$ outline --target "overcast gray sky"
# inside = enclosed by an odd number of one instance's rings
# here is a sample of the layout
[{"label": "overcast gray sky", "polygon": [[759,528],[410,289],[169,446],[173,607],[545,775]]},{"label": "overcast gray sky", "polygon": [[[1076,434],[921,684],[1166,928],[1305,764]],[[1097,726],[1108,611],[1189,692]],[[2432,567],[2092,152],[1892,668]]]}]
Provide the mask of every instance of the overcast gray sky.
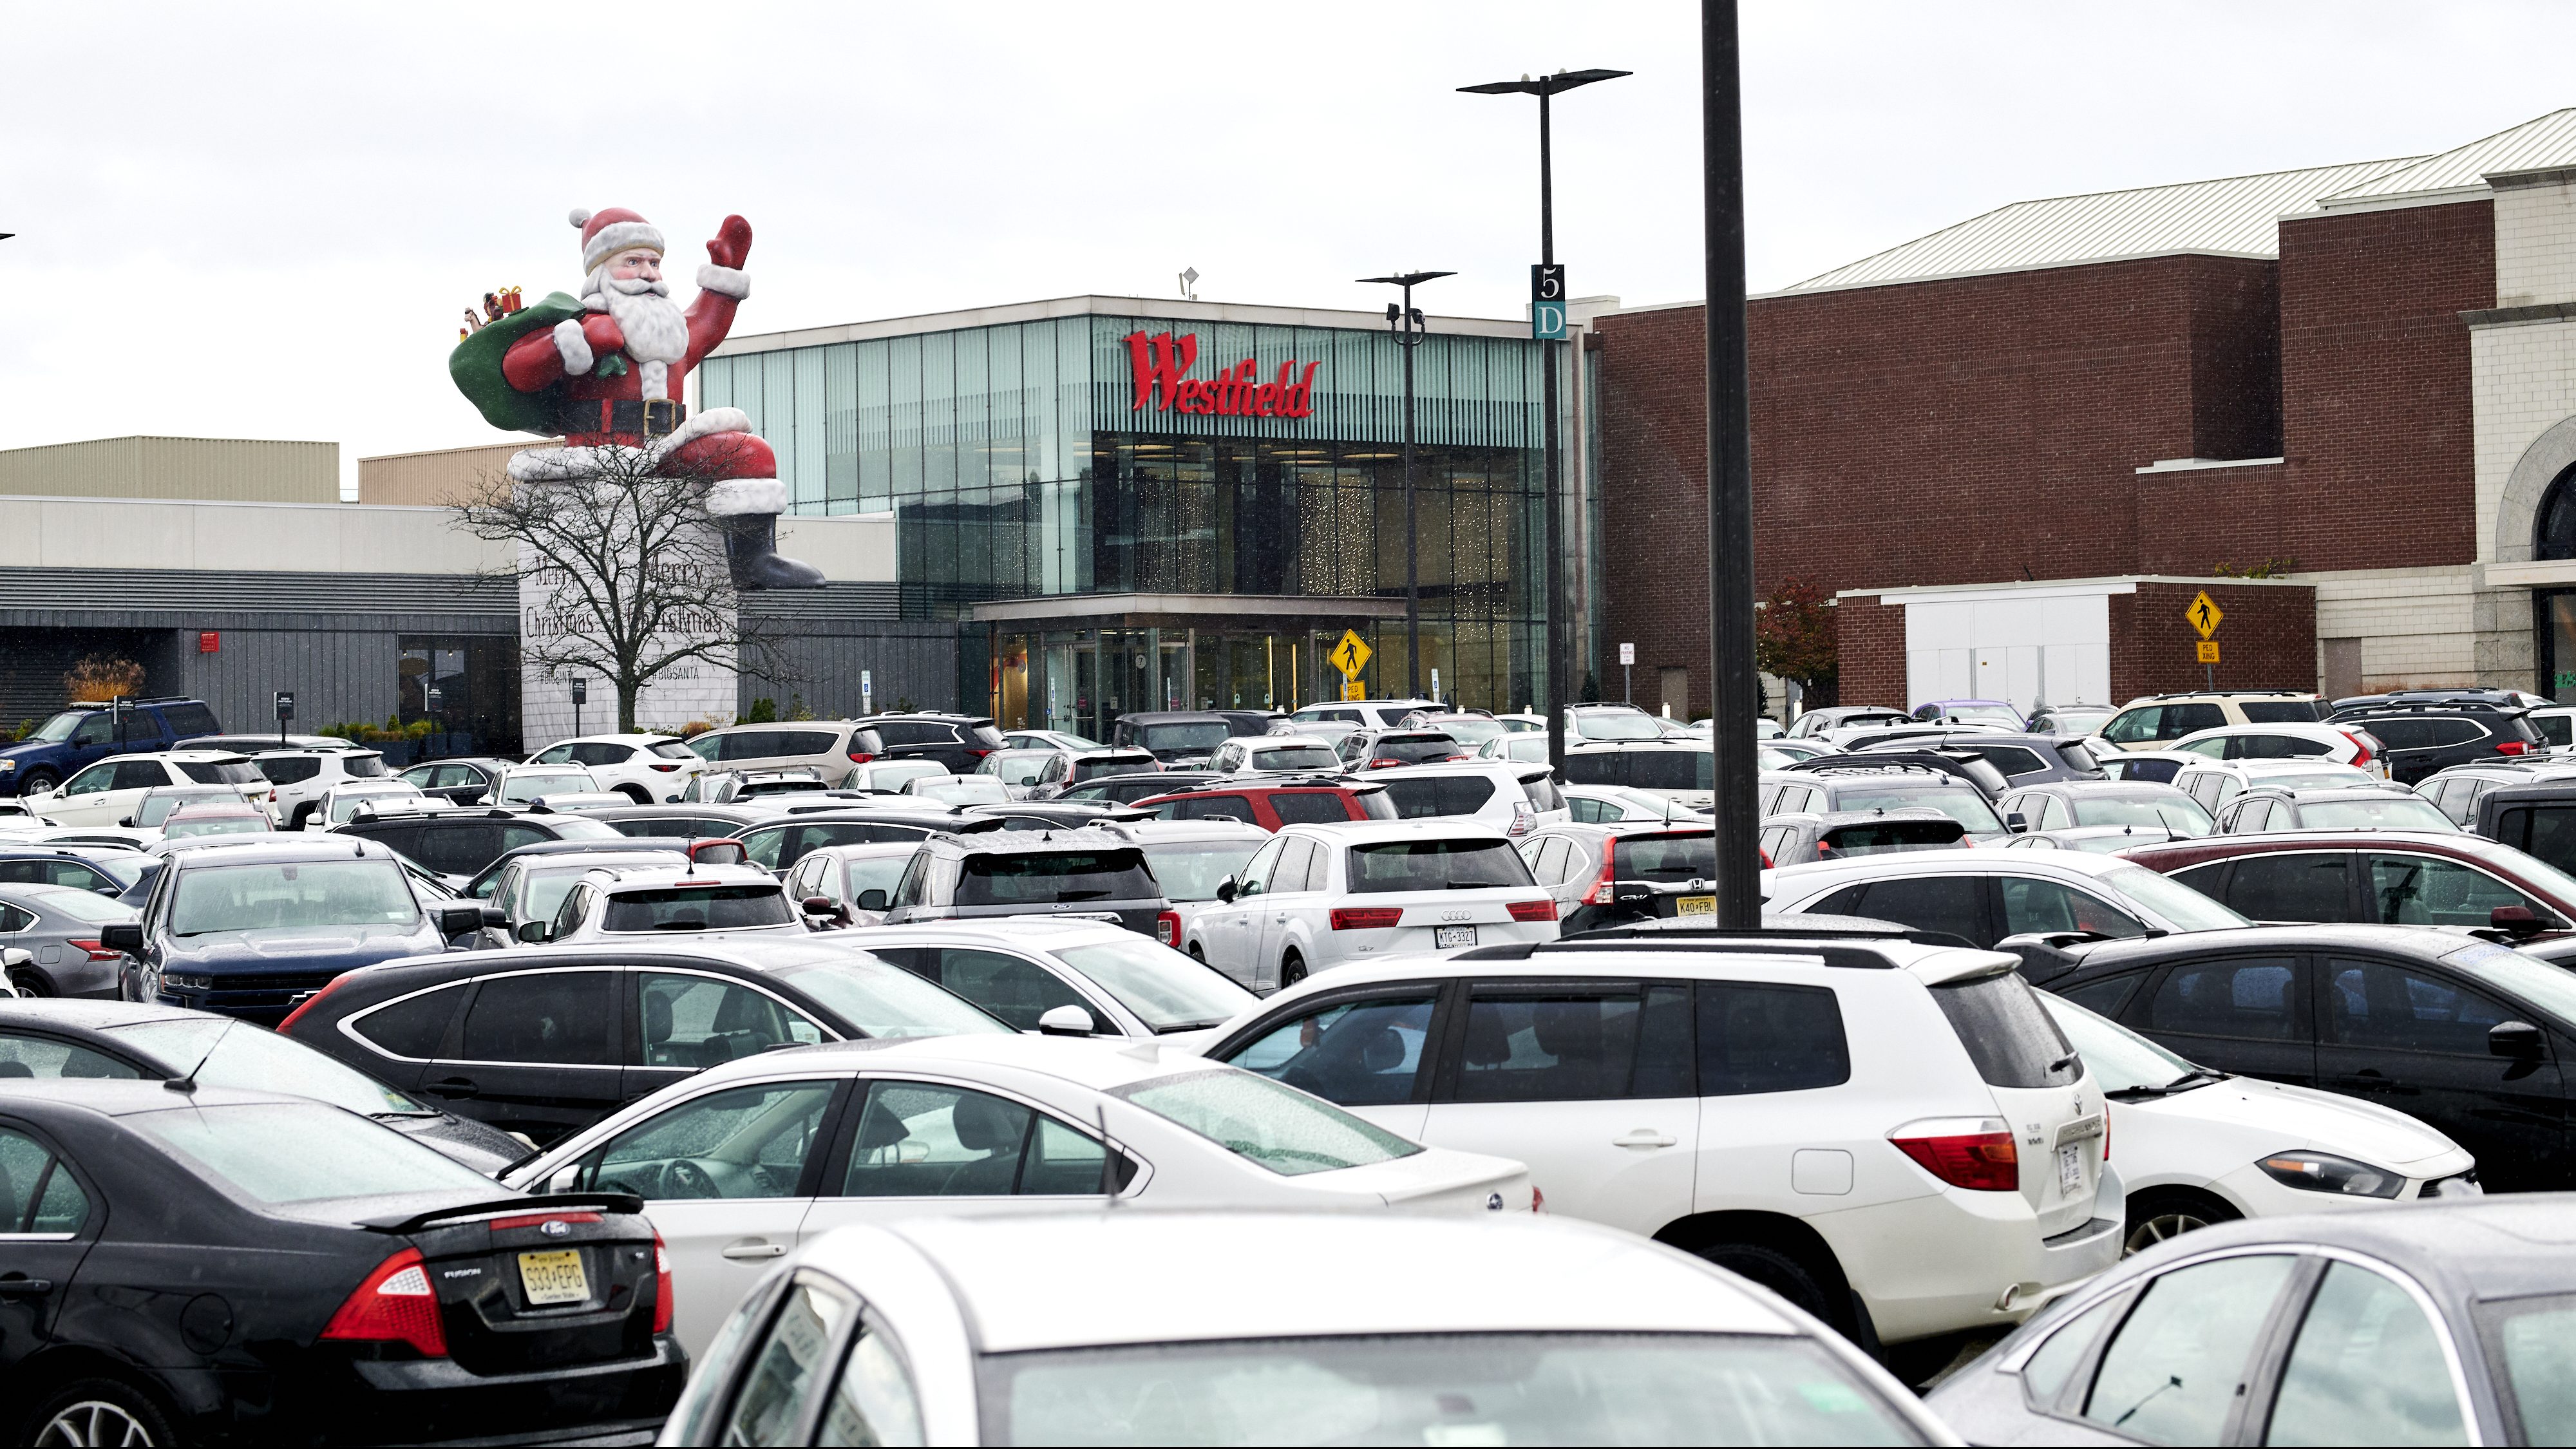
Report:
[{"label": "overcast gray sky", "polygon": [[[1557,112],[1558,248],[1578,295],[1613,293],[1634,304],[1700,296],[1697,7],[1660,0],[1585,3],[1275,0],[1258,4],[661,5],[9,4],[9,78],[0,101],[0,319],[0,447],[134,433],[334,439],[354,456],[497,441],[446,380],[461,309],[496,285],[542,294],[577,279],[571,207],[633,206],[665,229],[686,279],[723,214],[741,212],[757,229],[741,331],[763,331],[1084,292],[1169,296],[1184,265],[1210,300],[1376,308],[1384,299],[1347,279],[1399,266],[1458,270],[1424,297],[1435,311],[1517,316],[1536,245],[1534,102],[1454,94],[1455,86],[1554,68],[1615,67],[1637,75],[1566,97]],[[1752,0],[1744,20],[1751,287],[1774,288],[2012,200],[2446,149],[2576,101],[2565,63],[2576,10],[2553,4],[1946,4]]]}]

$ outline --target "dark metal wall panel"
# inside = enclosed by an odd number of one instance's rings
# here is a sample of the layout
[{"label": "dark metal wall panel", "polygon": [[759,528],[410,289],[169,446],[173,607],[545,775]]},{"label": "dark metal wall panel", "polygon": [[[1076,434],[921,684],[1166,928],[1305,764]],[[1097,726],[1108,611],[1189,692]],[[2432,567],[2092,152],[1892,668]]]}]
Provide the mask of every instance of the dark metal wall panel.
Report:
[{"label": "dark metal wall panel", "polygon": [[904,702],[917,709],[957,708],[958,625],[941,621],[859,622],[820,620],[798,624],[782,652],[787,660],[780,679],[744,672],[738,691],[738,709],[747,713],[754,698],[771,698],[783,715],[798,704],[817,717],[846,717],[861,713],[860,673],[871,673],[875,707],[884,711]]},{"label": "dark metal wall panel", "polygon": [[516,578],[487,578],[474,575],[0,567],[0,610],[92,610],[185,612],[270,610],[453,613],[516,615]]},{"label": "dark metal wall panel", "polygon": [[296,731],[309,732],[320,725],[350,722],[382,722],[398,706],[399,631],[385,628],[331,629],[232,630],[223,634],[216,653],[197,653],[195,633],[182,634],[181,671],[187,693],[206,701],[229,730],[258,729],[271,722],[274,691],[291,690],[297,694]]}]

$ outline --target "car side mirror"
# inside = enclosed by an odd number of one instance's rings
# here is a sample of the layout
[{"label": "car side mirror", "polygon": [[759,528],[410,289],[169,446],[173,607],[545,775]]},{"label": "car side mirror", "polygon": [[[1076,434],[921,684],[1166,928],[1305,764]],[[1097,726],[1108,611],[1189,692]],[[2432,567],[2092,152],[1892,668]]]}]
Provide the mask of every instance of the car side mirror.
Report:
[{"label": "car side mirror", "polygon": [[144,929],[140,922],[121,922],[102,926],[98,935],[103,948],[130,953],[143,951],[145,944]]},{"label": "car side mirror", "polygon": [[473,932],[486,924],[486,912],[492,908],[469,904],[440,907],[436,912],[437,923],[442,936],[453,937]]},{"label": "car side mirror", "polygon": [[838,908],[836,904],[830,897],[818,894],[802,898],[801,909],[808,916],[824,917],[833,915]]},{"label": "car side mirror", "polygon": [[583,1165],[577,1161],[559,1169],[546,1180],[544,1193],[556,1195],[569,1194],[580,1190]]},{"label": "car side mirror", "polygon": [[483,927],[507,929],[509,922],[508,912],[502,907],[487,904],[479,907],[479,925]]},{"label": "car side mirror", "polygon": [[2028,832],[2029,827],[2028,816],[2022,812],[2009,812],[2004,817],[2004,823],[2008,830],[2016,834]]},{"label": "car side mirror", "polygon": [[2539,1059],[2545,1055],[2545,1039],[2541,1028],[2528,1022],[2512,1020],[2495,1024],[2488,1033],[2488,1049],[2492,1056],[2526,1060]]},{"label": "car side mirror", "polygon": [[1229,875],[1222,880],[1216,888],[1216,899],[1223,903],[1230,904],[1237,900],[1241,893],[1240,884],[1235,876]]},{"label": "car side mirror", "polygon": [[1039,1018],[1038,1030],[1041,1035],[1086,1037],[1093,1035],[1095,1030],[1094,1020],[1088,1011],[1079,1005],[1067,1004],[1050,1009]]},{"label": "car side mirror", "polygon": [[515,934],[519,941],[533,944],[544,943],[549,937],[550,922],[532,920],[521,923],[517,928]]},{"label": "car side mirror", "polygon": [[2526,906],[2502,905],[2491,909],[2489,927],[2517,938],[2525,938],[2539,934],[2544,928],[2544,924],[2535,912]]},{"label": "car side mirror", "polygon": [[128,816],[120,819],[119,824],[120,828],[138,828],[138,817]]},{"label": "car side mirror", "polygon": [[879,888],[871,888],[861,892],[855,904],[857,909],[872,912],[883,912],[889,907],[889,896],[886,890]]}]

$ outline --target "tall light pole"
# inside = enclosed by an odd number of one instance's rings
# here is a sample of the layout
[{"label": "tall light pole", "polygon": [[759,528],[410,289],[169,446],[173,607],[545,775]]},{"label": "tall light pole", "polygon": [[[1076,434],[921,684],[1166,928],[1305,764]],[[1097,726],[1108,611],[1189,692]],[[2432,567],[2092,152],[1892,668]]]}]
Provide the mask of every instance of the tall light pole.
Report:
[{"label": "tall light pole", "polygon": [[1712,714],[1715,924],[1723,929],[1758,929],[1761,924],[1756,809],[1758,758],[1752,745],[1759,690],[1754,661],[1754,562],[1749,446],[1740,54],[1735,0],[1702,0],[1703,62],[1705,309]]},{"label": "tall light pole", "polygon": [[[1544,540],[1542,572],[1547,638],[1546,721],[1550,764],[1561,771],[1564,763],[1564,708],[1568,693],[1567,610],[1562,607],[1559,561],[1562,550],[1561,477],[1558,388],[1562,326],[1541,339],[1543,367]],[[1561,287],[1561,274],[1554,273],[1550,109],[1551,96],[1585,85],[1626,76],[1631,72],[1598,68],[1459,88],[1467,94],[1534,94],[1539,100],[1541,266]],[[1539,315],[1533,307],[1534,333]]]},{"label": "tall light pole", "polygon": [[1413,459],[1415,431],[1414,350],[1420,345],[1425,331],[1425,316],[1411,304],[1411,290],[1417,285],[1456,273],[1445,271],[1420,271],[1358,280],[1364,283],[1394,284],[1402,289],[1402,304],[1388,304],[1386,318],[1403,358],[1403,385],[1402,468],[1404,511],[1406,626],[1409,698],[1421,698],[1421,678],[1416,535],[1417,517]]}]

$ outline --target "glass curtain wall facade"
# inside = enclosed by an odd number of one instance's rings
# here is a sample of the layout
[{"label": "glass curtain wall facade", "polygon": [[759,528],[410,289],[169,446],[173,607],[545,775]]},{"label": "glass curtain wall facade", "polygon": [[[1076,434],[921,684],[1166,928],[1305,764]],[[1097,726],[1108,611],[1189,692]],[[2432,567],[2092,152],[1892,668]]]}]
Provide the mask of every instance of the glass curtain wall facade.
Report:
[{"label": "glass curtain wall facade", "polygon": [[[701,405],[741,407],[776,451],[795,513],[895,512],[904,615],[968,621],[977,602],[1063,598],[1072,617],[1083,595],[1403,596],[1402,353],[1385,331],[1258,325],[1092,314],[719,356],[701,366]],[[1536,552],[1541,543],[1540,351],[1528,340],[1432,333],[1416,352],[1416,480],[1424,681],[1438,668],[1444,695],[1470,707],[1523,709],[1540,694],[1544,647]],[[1340,630],[1235,617],[1163,621],[1153,630],[1020,628],[976,649],[961,700],[1014,724],[1101,728],[1117,711],[1172,707],[1293,707],[1342,682],[1318,661]],[[1304,417],[1181,412],[1165,390],[1140,388],[1131,336],[1193,338],[1188,378],[1299,382],[1310,374]],[[1362,681],[1377,696],[1402,690],[1407,672],[1399,618],[1360,628],[1377,653]]]}]

